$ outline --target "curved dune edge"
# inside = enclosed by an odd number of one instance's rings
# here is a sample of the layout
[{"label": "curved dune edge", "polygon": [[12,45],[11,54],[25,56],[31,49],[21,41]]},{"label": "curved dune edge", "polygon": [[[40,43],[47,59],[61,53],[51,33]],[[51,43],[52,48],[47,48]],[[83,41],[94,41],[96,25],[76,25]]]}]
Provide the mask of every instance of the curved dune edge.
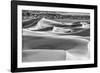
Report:
[{"label": "curved dune edge", "polygon": [[90,53],[89,45],[84,45],[86,46],[82,45],[81,46],[77,46],[71,49],[65,50],[61,49],[63,50],[59,50],[53,49],[54,50],[46,49],[31,49],[23,50],[22,53],[23,58],[22,56],[22,62],[35,62],[50,61],[58,61],[65,60],[63,61],[71,60],[75,61],[76,60],[89,60],[90,59],[89,55],[90,57],[89,51]]},{"label": "curved dune edge", "polygon": [[73,49],[70,49],[66,51],[66,60],[89,60],[90,58],[90,53],[89,55],[90,51],[90,50],[88,46],[89,45],[85,46],[77,46]]}]

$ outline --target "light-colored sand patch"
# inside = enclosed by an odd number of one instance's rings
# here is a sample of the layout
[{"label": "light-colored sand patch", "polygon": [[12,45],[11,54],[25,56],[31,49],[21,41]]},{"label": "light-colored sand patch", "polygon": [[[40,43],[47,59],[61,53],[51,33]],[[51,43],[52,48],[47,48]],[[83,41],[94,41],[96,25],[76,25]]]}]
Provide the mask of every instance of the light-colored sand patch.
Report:
[{"label": "light-colored sand patch", "polygon": [[29,50],[23,51],[22,55],[23,53],[22,61],[25,62],[32,62],[45,61],[53,61],[66,60],[66,54],[64,53],[67,53],[63,50],[44,50],[38,49],[36,50]]}]

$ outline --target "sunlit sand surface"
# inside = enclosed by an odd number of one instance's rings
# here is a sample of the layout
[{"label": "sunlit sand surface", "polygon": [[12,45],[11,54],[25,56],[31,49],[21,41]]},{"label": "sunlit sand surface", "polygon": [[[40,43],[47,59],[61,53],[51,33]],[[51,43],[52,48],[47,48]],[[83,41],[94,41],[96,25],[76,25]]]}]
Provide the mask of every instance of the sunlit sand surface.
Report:
[{"label": "sunlit sand surface", "polygon": [[33,62],[42,61],[55,61],[62,60],[66,60],[66,52],[63,50],[50,50],[40,49],[36,49],[34,50],[24,50],[23,52],[23,56],[22,61],[25,62],[32,62],[35,61]]},{"label": "sunlit sand surface", "polygon": [[23,46],[21,47],[23,47],[22,60],[24,62],[29,62],[44,61],[51,61],[66,60],[84,60],[82,59],[86,60],[90,58],[89,57],[88,51],[89,53],[88,45],[87,45],[89,42],[89,37],[85,37],[85,38],[80,36],[68,35],[58,35],[47,32],[37,32],[25,30],[23,30],[23,37],[22,35],[23,41],[22,41]]}]

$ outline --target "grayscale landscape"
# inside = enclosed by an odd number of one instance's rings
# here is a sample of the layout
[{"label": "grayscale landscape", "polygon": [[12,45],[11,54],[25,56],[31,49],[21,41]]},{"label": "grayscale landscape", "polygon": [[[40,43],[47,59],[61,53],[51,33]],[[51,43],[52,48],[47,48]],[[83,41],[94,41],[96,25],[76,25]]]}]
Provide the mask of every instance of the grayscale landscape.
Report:
[{"label": "grayscale landscape", "polygon": [[76,60],[88,60],[89,58],[89,50],[88,46],[90,39],[90,14],[88,13],[71,12],[67,12],[45,11],[27,10],[26,10],[22,10],[22,62],[35,62],[52,61],[59,61]]}]

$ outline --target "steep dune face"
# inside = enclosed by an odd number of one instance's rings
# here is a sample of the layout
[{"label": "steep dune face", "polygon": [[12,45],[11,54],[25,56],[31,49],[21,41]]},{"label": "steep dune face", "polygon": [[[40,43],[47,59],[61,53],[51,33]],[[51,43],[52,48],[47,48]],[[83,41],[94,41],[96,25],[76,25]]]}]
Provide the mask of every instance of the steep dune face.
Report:
[{"label": "steep dune face", "polygon": [[34,26],[37,25],[37,24],[40,19],[41,18],[37,19],[31,19],[33,18],[26,20],[22,22],[22,27],[25,28],[29,28]]},{"label": "steep dune face", "polygon": [[55,27],[54,25],[52,32],[55,33],[55,32],[58,33],[63,33],[61,34],[66,33],[71,33],[73,30],[69,28],[66,29],[62,27]]},{"label": "steep dune face", "polygon": [[55,21],[44,18],[43,18],[39,21],[38,22],[36,25],[29,28],[27,29],[32,30],[37,30],[46,28],[55,26],[52,24],[60,24],[61,25],[63,23]]}]

